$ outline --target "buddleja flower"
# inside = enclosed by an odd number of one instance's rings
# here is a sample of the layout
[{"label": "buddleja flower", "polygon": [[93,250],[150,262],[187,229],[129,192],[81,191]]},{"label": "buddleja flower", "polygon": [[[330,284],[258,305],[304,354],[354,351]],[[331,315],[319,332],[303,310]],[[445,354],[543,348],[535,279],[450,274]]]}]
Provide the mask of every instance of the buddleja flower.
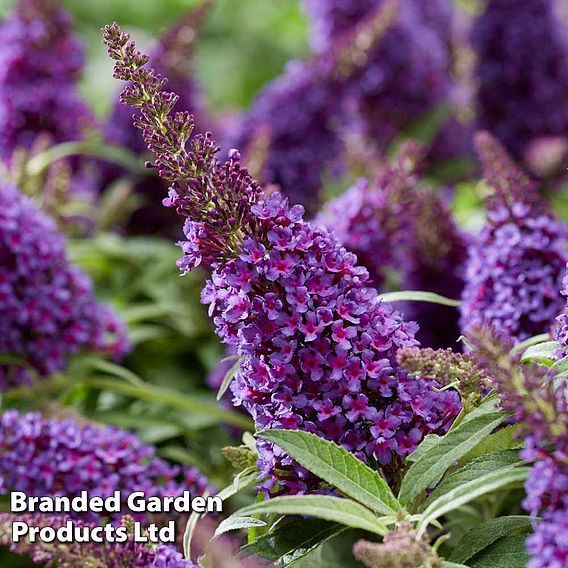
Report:
[{"label": "buddleja flower", "polygon": [[521,435],[525,437],[525,446],[521,453],[523,460],[535,461],[525,487],[527,496],[523,503],[524,508],[534,517],[542,517],[535,525],[534,532],[527,540],[527,550],[532,557],[527,568],[555,568],[566,565],[568,558],[568,543],[565,537],[568,524],[568,404],[566,396],[567,383],[564,378],[546,376],[547,370],[542,367],[528,367],[520,363],[519,355],[508,357],[513,344],[510,340],[496,334],[494,330],[475,329],[468,338],[471,343],[473,356],[479,365],[486,368],[494,389],[500,394],[503,408],[513,413],[521,426]]},{"label": "buddleja flower", "polygon": [[[451,3],[446,0],[427,1],[415,0],[400,0],[397,4],[397,18],[382,41],[369,55],[358,76],[352,78],[350,91],[367,138],[383,150],[401,132],[405,130],[413,123],[443,104],[451,104],[455,87],[450,76],[451,55],[449,48],[453,31],[453,16]],[[318,51],[326,50],[354,26],[361,23],[383,4],[384,0],[305,0],[306,9],[313,23],[313,44]]]},{"label": "buddleja flower", "polygon": [[488,133],[482,133],[477,140],[487,183],[494,193],[487,201],[488,221],[471,247],[466,276],[466,285],[462,297],[461,326],[464,333],[473,328],[486,324],[518,341],[547,331],[563,307],[560,291],[564,268],[568,259],[566,248],[568,233],[567,227],[548,212],[541,202],[534,186],[511,161],[502,148]]},{"label": "buddleja flower", "polygon": [[36,0],[20,0],[12,16],[0,24],[0,41],[2,48],[0,55],[0,158],[9,159],[14,149],[20,146],[30,148],[37,135],[46,132],[55,143],[81,139],[84,128],[93,125],[94,119],[77,91],[77,82],[84,63],[81,42],[71,31],[71,20],[68,14],[57,7],[56,2]]},{"label": "buddleja flower", "polygon": [[[398,271],[402,277],[400,286],[404,289],[430,291],[449,297],[457,297],[463,288],[463,269],[466,257],[466,239],[456,225],[448,208],[439,195],[419,183],[416,171],[422,151],[415,143],[408,143],[392,163],[384,163],[379,170],[377,181],[372,184],[363,179],[339,197],[327,203],[314,221],[332,230],[341,243],[357,255],[358,260],[368,269],[376,287],[381,289],[389,272]],[[435,347],[446,346],[456,341],[459,336],[458,314],[455,309],[421,302],[409,304],[405,309],[420,325],[419,339],[424,344]]]},{"label": "buddleja flower", "polygon": [[391,3],[385,1],[383,9],[371,13],[364,25],[356,26],[322,53],[308,61],[295,60],[288,64],[283,74],[263,89],[254,101],[250,110],[239,122],[229,137],[230,145],[248,151],[260,131],[266,131],[270,143],[260,173],[262,182],[276,185],[292,202],[304,205],[309,214],[314,214],[319,204],[319,195],[326,175],[333,175],[342,169],[343,140],[340,126],[346,120],[343,102],[348,86],[375,45],[383,40],[383,35],[388,28],[394,15]]},{"label": "buddleja flower", "polygon": [[[185,255],[178,264],[186,272],[201,264],[213,270],[202,294],[221,340],[236,347],[242,365],[232,385],[235,404],[244,406],[259,427],[301,428],[338,442],[364,460],[375,455],[382,465],[396,469],[402,458],[413,450],[427,432],[446,430],[460,408],[457,393],[432,391],[433,382],[411,378],[399,369],[394,358],[397,347],[414,345],[414,325],[404,322],[388,304],[379,302],[375,290],[368,287],[369,275],[328,231],[303,222],[301,206],[290,206],[279,193],[263,198],[259,187],[240,164],[237,151],[230,151],[228,162],[222,163],[215,158],[217,149],[209,135],[193,137],[186,148],[193,122],[189,113],[169,114],[176,100],[175,95],[162,91],[164,82],[145,66],[149,58],[140,54],[116,24],[103,30],[111,57],[116,60],[115,77],[133,82],[122,94],[123,101],[142,109],[137,122],[151,151],[155,154],[155,168],[172,184],[166,203],[185,217],[186,240],[181,243]],[[290,492],[302,492],[316,484],[291,458],[268,443],[260,443],[258,460],[262,473],[267,476],[266,491],[279,486]]]},{"label": "buddleja flower", "polygon": [[476,73],[479,85],[477,96],[476,110],[478,126],[491,132],[515,158],[520,159],[529,148],[530,143],[542,137],[559,136],[565,137],[568,129],[568,103],[566,97],[568,86],[568,36],[566,28],[557,12],[554,0],[526,0],[521,3],[510,0],[491,0],[486,3],[486,9],[477,19],[473,27],[472,42],[477,55]]},{"label": "buddleja flower", "polygon": [[[124,498],[134,491],[143,491],[147,497],[179,496],[187,489],[194,496],[202,495],[208,487],[206,479],[196,468],[182,468],[171,465],[156,456],[155,447],[144,445],[134,434],[111,427],[99,426],[86,422],[81,423],[74,419],[45,419],[38,413],[19,414],[16,410],[9,410],[0,419],[0,493],[5,494],[10,491],[22,491],[31,496],[53,496],[61,494],[73,498],[85,490],[92,496],[108,497],[118,490]],[[87,513],[80,518],[89,521],[100,521],[104,514]],[[116,520],[116,514],[112,512],[112,518]]]},{"label": "buddleja flower", "polygon": [[123,543],[104,541],[100,543],[87,540],[64,543],[57,540],[48,543],[38,539],[32,543],[24,539],[17,543],[12,541],[12,522],[24,522],[33,527],[52,527],[55,531],[66,526],[68,522],[72,522],[74,530],[87,535],[96,525],[70,518],[65,515],[45,515],[41,514],[17,515],[6,513],[0,513],[0,544],[7,547],[16,554],[29,556],[34,563],[45,567],[76,568],[197,568],[196,564],[186,560],[174,547],[167,545],[160,545],[152,549],[145,544],[136,543],[132,537]]},{"label": "buddleja flower", "polygon": [[[189,10],[182,19],[166,30],[156,43],[152,50],[152,60],[160,73],[168,77],[170,87],[180,96],[175,110],[188,110],[203,123],[207,122],[205,106],[200,86],[195,76],[193,61],[194,50],[206,15],[210,4],[208,0]],[[177,237],[181,230],[179,220],[173,212],[161,206],[162,192],[167,191],[167,186],[162,185],[155,175],[149,173],[137,179],[133,191],[143,202],[130,216],[126,229],[130,234],[159,234]],[[125,147],[139,155],[144,155],[148,150],[132,122],[132,110],[117,102],[108,120],[105,130],[107,139],[110,143]],[[102,185],[106,187],[125,172],[116,167],[105,164]]]},{"label": "buddleja flower", "polygon": [[371,184],[366,179],[362,179],[338,197],[326,203],[314,221],[315,224],[328,228],[345,247],[357,255],[357,259],[369,272],[373,284],[378,288],[383,287],[389,271],[394,267],[400,268],[405,261],[400,253],[405,237],[402,228],[406,221],[405,214],[409,189],[415,185],[414,170],[415,165],[414,146],[407,146],[397,159],[390,163],[385,163],[380,169],[376,183]]},{"label": "buddleja flower", "polygon": [[[42,377],[65,368],[67,355],[83,349],[98,351],[117,357],[123,356],[129,348],[124,325],[110,309],[97,303],[93,295],[92,284],[86,275],[68,262],[65,251],[65,239],[58,233],[53,221],[39,210],[32,201],[11,185],[1,184],[0,189],[0,303],[3,307],[0,322],[0,353],[17,356]],[[30,379],[30,375],[20,365],[0,365],[0,388],[5,389]]]}]

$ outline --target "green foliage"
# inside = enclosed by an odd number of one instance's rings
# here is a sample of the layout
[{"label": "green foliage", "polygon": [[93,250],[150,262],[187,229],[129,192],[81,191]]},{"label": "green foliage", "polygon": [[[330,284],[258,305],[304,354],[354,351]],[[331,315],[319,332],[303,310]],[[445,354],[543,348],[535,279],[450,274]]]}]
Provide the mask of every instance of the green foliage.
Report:
[{"label": "green foliage", "polygon": [[400,507],[394,495],[386,482],[379,473],[370,468],[349,452],[335,444],[310,433],[300,431],[282,430],[269,430],[260,432],[259,436],[274,443],[279,446],[310,471],[346,495],[376,512],[377,514],[390,515],[394,514]]},{"label": "green foliage", "polygon": [[236,512],[234,516],[249,516],[259,514],[268,514],[273,513],[281,515],[305,515],[324,520],[340,523],[349,527],[365,530],[382,536],[386,534],[387,528],[372,512],[355,501],[331,496],[317,495],[303,495],[301,496],[286,496],[274,498],[245,507]]},{"label": "green foliage", "polygon": [[399,500],[403,506],[410,508],[419,496],[426,490],[435,486],[453,463],[466,455],[480,443],[500,424],[509,416],[505,413],[494,409],[494,403],[488,402],[483,405],[465,418],[456,428],[451,430],[446,436],[428,441],[428,447],[411,466],[403,479],[399,496]]},{"label": "green foliage", "polygon": [[501,538],[468,561],[468,565],[472,568],[524,568],[529,560],[529,556],[526,552],[525,547],[526,534],[516,534]]},{"label": "green foliage", "polygon": [[477,526],[467,533],[451,554],[450,560],[455,562],[462,563],[467,561],[500,539],[506,537],[517,534],[528,534],[531,530],[531,521],[530,517],[524,516],[515,516],[511,516],[499,517],[488,521]]},{"label": "green foliage", "polygon": [[297,519],[292,521],[277,524],[273,530],[261,536],[252,543],[241,549],[244,555],[254,555],[270,561],[280,568],[291,566],[295,564],[301,559],[307,556],[311,556],[313,552],[327,542],[346,530],[344,526],[338,523],[316,519]]},{"label": "green foliage", "polygon": [[451,307],[457,307],[461,305],[461,301],[450,299],[435,293],[419,291],[398,291],[394,292],[390,292],[381,294],[378,296],[384,301],[390,302],[409,301],[418,301],[434,303]]}]

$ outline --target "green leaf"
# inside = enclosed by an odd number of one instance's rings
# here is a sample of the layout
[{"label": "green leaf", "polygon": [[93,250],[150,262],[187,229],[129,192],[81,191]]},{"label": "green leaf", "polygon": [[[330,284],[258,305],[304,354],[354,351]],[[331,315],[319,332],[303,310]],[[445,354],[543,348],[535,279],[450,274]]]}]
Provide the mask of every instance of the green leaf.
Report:
[{"label": "green leaf", "polygon": [[215,531],[213,538],[216,538],[229,531],[246,529],[256,527],[262,527],[267,525],[267,523],[261,520],[251,517],[243,517],[231,516],[220,523]]},{"label": "green leaf", "polygon": [[240,361],[237,361],[227,372],[224,377],[221,385],[218,391],[216,398],[219,402],[226,392],[240,367]]},{"label": "green leaf", "polygon": [[528,347],[521,356],[521,362],[537,362],[550,363],[556,361],[555,351],[561,348],[561,344],[556,341],[549,341]]},{"label": "green leaf", "polygon": [[304,467],[348,496],[376,512],[383,515],[391,515],[400,510],[400,506],[389,486],[379,473],[375,471],[358,459],[351,453],[334,443],[307,432],[277,429],[260,432],[258,436],[274,443],[283,449]]},{"label": "green leaf", "polygon": [[453,490],[479,478],[495,471],[505,469],[511,469],[520,465],[523,463],[520,459],[517,451],[512,450],[508,451],[496,452],[481,456],[471,461],[444,479],[438,487],[431,494],[421,508],[421,512],[430,507],[430,504]]},{"label": "green leaf", "polygon": [[88,361],[90,367],[94,369],[105,373],[114,377],[120,378],[133,385],[143,385],[144,382],[140,376],[126,368],[106,360],[92,357],[92,359],[83,358],[84,363]]},{"label": "green leaf", "polygon": [[562,358],[558,360],[551,366],[551,370],[555,376],[562,375],[566,375],[568,372],[568,356]]},{"label": "green leaf", "polygon": [[506,516],[493,519],[472,528],[462,539],[453,551],[449,559],[456,562],[461,563],[465,562],[501,538],[515,534],[525,534],[530,533],[532,529],[531,525],[532,519],[527,516]]},{"label": "green leaf", "polygon": [[423,518],[419,525],[418,534],[423,534],[427,527],[434,521],[450,511],[457,509],[463,505],[481,496],[512,484],[524,482],[527,478],[530,471],[530,467],[509,467],[493,471],[453,488],[431,502],[427,508],[423,511]]},{"label": "green leaf", "polygon": [[470,452],[464,458],[464,460],[471,460],[486,454],[501,451],[521,448],[524,444],[523,440],[518,438],[519,424],[514,424],[501,428],[489,436],[479,444]]},{"label": "green leaf", "polygon": [[518,353],[523,351],[529,347],[536,345],[541,344],[545,342],[550,341],[550,333],[544,333],[529,338],[517,344],[511,349],[511,353]]},{"label": "green leaf", "polygon": [[329,540],[346,530],[345,526],[338,523],[316,519],[298,519],[277,526],[274,530],[260,537],[251,544],[244,547],[241,552],[246,556],[253,555],[268,560],[280,568],[291,566]]},{"label": "green leaf", "polygon": [[442,568],[471,568],[467,566],[466,566],[462,564],[458,564],[453,562],[447,561],[443,561],[442,564]]},{"label": "green leaf", "polygon": [[362,529],[382,536],[386,534],[387,529],[370,510],[351,500],[331,496],[309,495],[302,496],[284,496],[271,499],[245,507],[236,512],[235,516],[251,516],[257,514],[265,514],[274,513],[284,515],[304,515],[343,524],[350,527]]},{"label": "green leaf", "polygon": [[512,535],[500,539],[469,560],[468,565],[472,568],[525,568],[530,558],[525,549],[526,535]]},{"label": "green leaf", "polygon": [[416,462],[424,454],[429,450],[439,443],[443,437],[439,435],[435,434],[428,434],[420,444],[407,458],[407,462],[412,463]]},{"label": "green leaf", "polygon": [[163,404],[171,407],[216,417],[218,421],[237,426],[244,429],[252,429],[252,424],[250,419],[240,413],[222,408],[217,403],[204,397],[199,397],[146,383],[136,385],[113,379],[100,377],[82,379],[82,383],[88,386],[118,393],[135,398]]},{"label": "green leaf", "polygon": [[461,305],[461,301],[448,298],[435,293],[423,291],[397,291],[395,292],[388,292],[379,295],[379,299],[387,302],[410,301],[419,301],[433,303],[453,307],[458,307]]},{"label": "green leaf", "polygon": [[436,485],[450,466],[473,449],[502,422],[510,415],[500,411],[488,412],[488,407],[481,406],[466,417],[458,427],[444,436],[427,450],[411,465],[402,482],[399,499],[402,505],[410,509],[415,500],[423,491]]}]

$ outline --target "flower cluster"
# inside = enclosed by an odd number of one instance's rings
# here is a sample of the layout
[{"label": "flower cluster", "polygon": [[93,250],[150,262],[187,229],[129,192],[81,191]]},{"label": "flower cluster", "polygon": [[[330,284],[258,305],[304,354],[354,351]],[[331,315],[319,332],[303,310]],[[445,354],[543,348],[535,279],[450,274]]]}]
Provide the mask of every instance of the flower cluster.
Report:
[{"label": "flower cluster", "polygon": [[531,142],[543,137],[565,136],[568,129],[568,106],[565,93],[568,88],[568,32],[557,12],[554,0],[527,0],[521,3],[508,0],[490,0],[486,9],[477,19],[473,27],[472,42],[477,55],[476,73],[479,85],[477,94],[476,111],[478,127],[489,130],[517,159],[523,158]]},{"label": "flower cluster", "polygon": [[318,225],[324,227],[333,232],[336,237],[347,249],[356,254],[358,260],[369,272],[372,284],[378,288],[382,287],[386,279],[388,270],[395,266],[400,267],[405,259],[399,254],[404,238],[402,227],[405,223],[405,209],[408,186],[413,185],[413,174],[408,166],[413,163],[403,153],[399,158],[391,164],[386,164],[382,167],[376,184],[371,185],[366,179],[362,179],[338,197],[326,203],[314,221]]},{"label": "flower cluster", "polygon": [[84,128],[93,125],[94,119],[77,91],[77,83],[83,64],[82,47],[79,39],[71,34],[71,23],[69,15],[57,7],[55,2],[46,2],[39,0],[21,0],[13,16],[0,24],[0,43],[2,47],[0,54],[0,158],[9,159],[14,149],[21,146],[29,149],[39,133],[47,133],[55,143],[81,139]]},{"label": "flower cluster", "polygon": [[[414,345],[415,325],[404,322],[388,304],[378,301],[376,290],[368,287],[368,271],[356,264],[356,256],[339,245],[332,233],[302,221],[302,206],[289,207],[286,199],[277,193],[263,199],[258,186],[240,166],[238,153],[232,151],[225,165],[215,160],[216,147],[209,137],[194,137],[186,149],[192,126],[191,117],[181,112],[169,117],[176,96],[162,91],[163,83],[145,65],[148,59],[137,51],[117,25],[105,28],[105,38],[111,57],[117,61],[115,76],[133,82],[123,93],[122,100],[142,109],[139,124],[146,142],[156,157],[155,166],[172,184],[166,203],[186,217],[186,241],[181,243],[185,256],[179,264],[186,271],[201,263],[210,266],[212,274],[201,294],[223,342],[236,346],[242,365],[232,385],[235,404],[242,404],[254,418],[258,427],[302,428],[339,443],[364,460],[375,456],[383,466],[397,469],[401,459],[413,450],[428,432],[444,432],[460,409],[459,397],[455,391],[434,392],[435,382],[407,376],[394,361],[397,348]],[[264,489],[303,492],[310,488],[310,476],[289,457],[266,442],[259,444],[259,466],[267,478]]]},{"label": "flower cluster", "polygon": [[490,378],[484,368],[479,366],[468,354],[457,353],[449,349],[439,349],[411,347],[398,350],[397,355],[397,361],[401,367],[415,375],[429,377],[446,386],[459,381],[459,390],[462,395],[474,394],[481,394],[490,384]]},{"label": "flower cluster", "polygon": [[248,114],[239,120],[236,130],[230,137],[231,146],[248,149],[254,137],[261,129],[266,128],[270,139],[269,150],[260,172],[263,182],[278,185],[280,190],[296,202],[300,202],[312,212],[317,209],[319,192],[323,184],[323,176],[327,167],[330,171],[338,168],[342,145],[338,130],[341,104],[341,89],[337,82],[322,77],[309,62],[293,61],[287,65],[285,73],[263,89],[254,102]]},{"label": "flower cluster", "polygon": [[[340,242],[357,255],[358,261],[369,270],[373,284],[380,290],[388,273],[394,269],[401,272],[403,289],[430,291],[450,297],[458,295],[463,288],[463,272],[467,251],[465,237],[458,229],[448,208],[440,196],[429,188],[419,185],[416,173],[420,150],[415,144],[407,144],[392,163],[384,163],[379,169],[377,181],[372,186],[365,180],[360,181],[339,197],[328,202],[314,221],[333,231]],[[419,340],[424,344],[435,347],[446,346],[456,341],[459,335],[458,316],[455,309],[420,302],[405,306],[409,316],[420,323]]]},{"label": "flower cluster", "polygon": [[[201,298],[208,304],[218,334],[225,342],[235,345],[241,357],[241,367],[232,385],[235,403],[246,408],[260,428],[299,428],[335,441],[365,460],[373,456],[384,466],[398,467],[400,459],[412,451],[427,432],[441,431],[449,425],[460,405],[455,392],[433,393],[433,382],[409,377],[398,369],[394,357],[398,347],[414,345],[413,326],[404,322],[388,305],[377,302],[376,292],[367,287],[367,271],[355,264],[355,256],[339,246],[329,232],[303,224],[300,211],[277,195],[252,207],[261,225],[258,237],[245,239],[242,252],[237,259],[216,269]],[[290,491],[302,492],[310,488],[288,456],[262,443],[259,464],[263,473],[272,476],[265,487],[270,490],[277,480]]]},{"label": "flower cluster", "polygon": [[487,201],[488,222],[472,245],[466,271],[466,285],[462,296],[461,319],[462,330],[466,335],[470,329],[488,324],[518,341],[547,331],[563,307],[560,291],[564,268],[568,259],[566,248],[568,237],[568,228],[545,210],[534,187],[513,164],[496,141],[484,132],[477,139],[485,172],[486,181],[494,193]]},{"label": "flower cluster", "polygon": [[568,558],[568,543],[564,537],[568,521],[568,402],[566,398],[567,383],[565,379],[547,377],[544,367],[528,367],[520,363],[518,355],[513,357],[507,355],[513,345],[509,339],[501,337],[492,330],[478,328],[468,337],[472,345],[472,355],[478,364],[486,369],[492,381],[492,386],[500,394],[503,408],[514,413],[521,426],[526,442],[520,457],[528,461],[535,461],[525,487],[527,495],[522,506],[533,516],[542,518],[535,526],[535,531],[527,540],[527,549],[533,559],[526,565],[530,568],[552,568],[565,565]]},{"label": "flower cluster", "polygon": [[263,89],[254,102],[248,114],[241,118],[229,139],[229,146],[248,150],[261,133],[266,132],[270,140],[269,147],[260,171],[260,179],[266,184],[273,184],[293,202],[302,204],[310,215],[316,212],[319,202],[319,196],[326,174],[337,174],[341,169],[344,146],[340,127],[346,120],[344,100],[346,89],[360,72],[362,64],[376,45],[381,43],[394,15],[392,7],[388,2],[380,9],[372,12],[367,20],[349,30],[343,37],[310,61],[293,61],[288,64],[283,74]]},{"label": "flower cluster", "polygon": [[[124,325],[110,309],[96,302],[89,278],[77,268],[70,265],[66,257],[64,237],[58,233],[53,221],[39,210],[29,198],[21,194],[14,186],[2,184],[0,188],[0,302],[3,306],[0,321],[0,353],[18,356],[42,377],[65,368],[67,355],[83,348],[107,353],[120,358],[129,348]],[[0,366],[0,388],[6,389],[30,378],[20,365]]]},{"label": "flower cluster", "polygon": [[[57,541],[45,542],[38,538],[33,544],[26,540],[14,543],[12,539],[12,522],[24,522],[33,527],[50,527],[56,530],[65,526],[71,520],[65,515],[50,516],[41,514],[17,515],[7,513],[0,513],[0,544],[9,548],[13,553],[29,556],[34,563],[47,567],[78,568],[102,566],[109,568],[197,568],[196,564],[186,560],[174,547],[167,545],[160,545],[153,549],[144,544],[136,543],[131,537],[125,543],[113,543],[106,541],[98,543],[87,540],[64,543]],[[96,525],[73,519],[73,528],[88,534]]]},{"label": "flower cluster", "polygon": [[[79,423],[73,419],[45,419],[38,413],[19,414],[16,410],[9,410],[0,419],[0,493],[5,494],[11,490],[22,491],[31,496],[55,496],[64,491],[67,497],[77,497],[82,490],[87,490],[91,496],[108,497],[118,489],[124,497],[135,491],[143,491],[147,497],[179,496],[185,490],[189,490],[193,496],[201,495],[208,488],[206,480],[198,470],[173,466],[155,456],[155,447],[144,445],[134,434],[111,427],[97,426],[87,422]],[[87,521],[100,521],[100,517],[92,512],[81,518]]]},{"label": "flower cluster", "polygon": [[[402,131],[410,125],[442,105],[451,104],[455,87],[450,75],[451,58],[450,47],[454,27],[451,3],[446,0],[427,1],[413,0],[402,0],[397,3],[397,18],[379,45],[370,53],[364,66],[356,77],[352,78],[350,91],[361,121],[363,129],[369,140],[384,148]],[[355,25],[369,17],[385,1],[381,0],[306,0],[305,5],[313,24],[313,42],[316,49],[324,51]]]}]

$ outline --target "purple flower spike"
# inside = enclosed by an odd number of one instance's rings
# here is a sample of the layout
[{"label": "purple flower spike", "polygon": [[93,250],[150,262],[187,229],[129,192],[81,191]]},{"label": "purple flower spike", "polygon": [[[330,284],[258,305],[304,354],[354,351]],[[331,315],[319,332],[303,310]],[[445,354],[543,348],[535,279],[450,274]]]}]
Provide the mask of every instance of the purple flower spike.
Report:
[{"label": "purple flower spike", "polygon": [[488,324],[517,341],[548,331],[564,304],[560,293],[567,260],[568,227],[548,212],[539,198],[534,185],[514,165],[496,140],[486,133],[482,133],[477,139],[487,182],[494,192],[487,200],[488,222],[471,247],[466,276],[466,286],[462,295],[461,320],[462,331],[467,334],[470,329]]},{"label": "purple flower spike", "polygon": [[[2,314],[0,318],[0,353],[14,355],[22,359],[42,377],[65,368],[67,355],[84,349],[107,353],[116,358],[123,357],[130,348],[126,335],[125,325],[110,309],[97,303],[93,295],[92,285],[88,277],[77,268],[70,265],[66,257],[64,237],[58,233],[54,222],[39,210],[32,201],[10,185],[0,185],[0,303]],[[30,374],[19,365],[0,365],[0,389],[6,389],[30,380]]]},{"label": "purple flower spike", "polygon": [[[460,399],[456,391],[435,392],[436,382],[409,377],[396,363],[397,348],[415,345],[415,324],[404,322],[389,304],[378,301],[376,290],[369,288],[369,272],[356,264],[356,256],[344,249],[328,231],[304,222],[302,206],[291,206],[278,192],[266,197],[239,162],[239,153],[232,153],[224,164],[216,159],[217,147],[210,135],[190,137],[193,123],[189,113],[169,114],[176,100],[175,95],[163,91],[164,83],[146,64],[147,60],[116,24],[103,30],[110,56],[117,61],[114,76],[133,83],[123,91],[122,100],[142,110],[137,122],[152,153],[159,173],[172,184],[166,204],[185,217],[186,240],[180,244],[186,256],[179,263],[184,272],[202,264],[213,271],[201,298],[208,305],[219,338],[236,349],[241,365],[232,385],[235,405],[242,405],[254,418],[257,428],[300,428],[335,441],[365,460],[377,454],[377,441],[369,430],[379,411],[398,416],[402,421],[397,436],[407,436],[415,446],[429,432],[445,432],[459,411]],[[259,442],[259,462],[266,492],[302,492],[320,487],[318,482],[281,450],[266,442]],[[380,447],[382,462],[395,474],[409,448],[399,449],[396,437]],[[413,405],[424,399],[431,401],[431,411],[426,418],[413,410]],[[320,423],[318,413],[335,414],[320,404],[329,400],[342,411]],[[243,289],[236,276],[247,273],[249,286]],[[310,331],[314,323],[323,328],[313,338]]]}]

